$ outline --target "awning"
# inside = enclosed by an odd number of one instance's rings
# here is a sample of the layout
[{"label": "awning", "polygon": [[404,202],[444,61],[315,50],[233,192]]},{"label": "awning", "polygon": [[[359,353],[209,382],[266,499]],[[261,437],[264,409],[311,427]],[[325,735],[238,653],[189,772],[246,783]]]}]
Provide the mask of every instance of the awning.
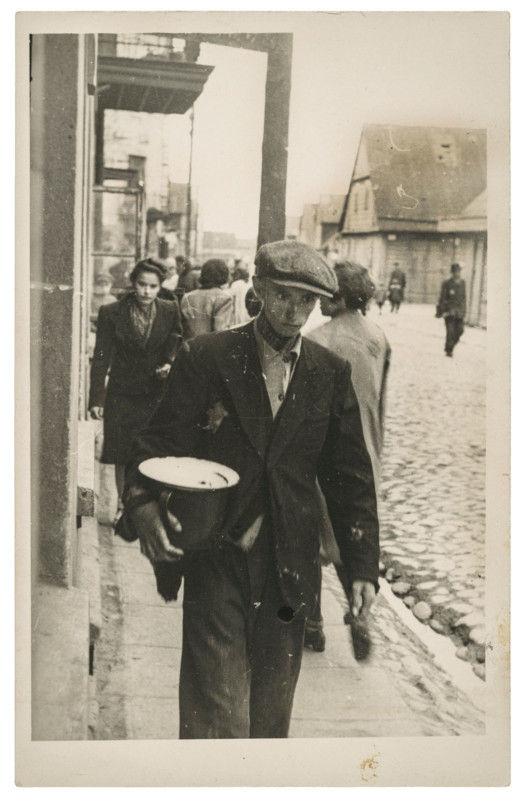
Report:
[{"label": "awning", "polygon": [[125,110],[149,113],[183,114],[191,107],[202,92],[205,84],[214,67],[195,63],[152,58],[136,59],[113,56],[98,56],[97,92],[101,106],[105,109]]}]

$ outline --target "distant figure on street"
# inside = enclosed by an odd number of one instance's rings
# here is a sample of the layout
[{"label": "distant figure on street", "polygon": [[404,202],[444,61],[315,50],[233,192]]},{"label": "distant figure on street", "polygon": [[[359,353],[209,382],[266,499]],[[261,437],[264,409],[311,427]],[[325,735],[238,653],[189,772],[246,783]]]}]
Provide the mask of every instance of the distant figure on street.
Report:
[{"label": "distant figure on street", "polygon": [[125,461],[129,454],[132,440],[146,425],[161,400],[169,373],[182,339],[182,329],[178,303],[158,299],[161,282],[165,276],[165,269],[162,263],[150,258],[137,263],[130,276],[132,289],[119,300],[101,307],[99,311],[94,354],[91,368],[89,402],[90,417],[103,421],[104,441],[101,462],[115,465],[115,476],[118,495],[118,508],[115,525],[121,512]]},{"label": "distant figure on street", "polygon": [[179,295],[193,291],[199,287],[199,277],[197,271],[193,269],[193,265],[189,258],[181,255],[176,256],[177,270],[179,276],[177,286],[177,294]]},{"label": "distant figure on street", "polygon": [[162,282],[162,284],[157,297],[160,299],[173,301],[177,299],[175,291],[178,283],[178,272],[176,262],[174,259],[166,259],[163,261],[166,272],[166,277]]},{"label": "distant figure on street", "polygon": [[382,281],[376,289],[374,297],[376,303],[379,308],[379,313],[382,314],[382,308],[387,298],[387,290],[385,285]]},{"label": "distant figure on street", "polygon": [[229,271],[226,263],[220,259],[210,259],[203,265],[200,278],[201,288],[187,293],[182,297],[181,304],[182,319],[185,339],[189,339],[202,334],[207,333],[226,330],[234,324],[234,301],[232,295],[223,287],[227,287],[229,278]]},{"label": "distant figure on street", "polygon": [[464,331],[464,319],[466,311],[466,289],[465,282],[461,277],[461,266],[455,262],[451,266],[451,277],[442,282],[436,313],[437,318],[444,318],[446,328],[445,353],[447,357],[452,357],[454,348]]},{"label": "distant figure on street", "polygon": [[[338,290],[332,298],[320,297],[322,315],[332,317],[331,321],[307,334],[308,338],[327,348],[350,363],[352,370],[352,381],[360,409],[365,442],[371,459],[377,496],[380,482],[380,456],[384,439],[386,389],[391,349],[386,337],[381,328],[366,318],[363,313],[374,292],[374,287],[368,272],[364,267],[353,262],[338,262],[334,268],[338,283]],[[325,635],[323,629],[320,603],[321,589],[321,568],[319,564],[318,577],[318,603],[306,626],[305,645],[321,653],[325,647]],[[324,551],[335,555],[335,566],[340,580],[347,592],[348,579],[336,550],[332,532],[328,524],[323,540]]]},{"label": "distant figure on street", "polygon": [[233,298],[234,302],[234,324],[241,324],[249,321],[250,318],[245,305],[245,299],[249,286],[249,273],[247,269],[241,266],[236,266],[233,272],[233,280],[229,288],[229,291]]},{"label": "distant figure on street", "polygon": [[178,270],[176,260],[171,258],[167,258],[162,260],[164,266],[166,271],[166,277],[163,281],[158,296],[159,299],[170,300],[176,300],[175,290],[177,286],[179,277],[178,274]]},{"label": "distant figure on street", "polygon": [[400,269],[398,262],[394,262],[394,268],[391,274],[388,287],[388,298],[391,306],[390,311],[393,312],[398,313],[400,306],[404,299],[405,294],[406,278],[405,274],[402,269]]}]

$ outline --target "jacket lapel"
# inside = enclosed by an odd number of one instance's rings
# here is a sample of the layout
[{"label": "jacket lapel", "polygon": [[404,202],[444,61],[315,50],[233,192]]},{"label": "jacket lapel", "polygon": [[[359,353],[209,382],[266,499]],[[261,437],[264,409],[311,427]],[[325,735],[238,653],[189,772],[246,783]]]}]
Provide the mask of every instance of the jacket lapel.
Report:
[{"label": "jacket lapel", "polygon": [[219,370],[228,390],[240,422],[250,442],[261,458],[265,459],[265,453],[273,422],[271,409],[260,365],[252,323],[229,332],[232,338],[227,347],[218,352],[216,358]]},{"label": "jacket lapel", "polygon": [[161,303],[156,302],[156,314],[153,323],[150,335],[145,346],[146,351],[154,350],[159,345],[160,345],[165,336],[166,307]]},{"label": "jacket lapel", "polygon": [[134,346],[140,349],[144,349],[143,343],[133,327],[131,320],[130,303],[133,302],[132,298],[132,294],[127,294],[122,297],[118,304],[115,321],[115,329],[122,339],[126,342],[132,342]]},{"label": "jacket lapel", "polygon": [[323,378],[323,370],[313,357],[307,341],[303,338],[301,352],[291,382],[287,391],[285,400],[275,419],[271,440],[268,460],[268,464],[276,463],[289,444],[299,426],[303,423],[316,398],[325,391],[325,382]]},{"label": "jacket lapel", "polygon": [[115,313],[115,328],[117,333],[124,342],[132,341],[134,345],[138,343],[134,333],[130,320],[129,303],[129,296],[125,295],[118,303]]}]

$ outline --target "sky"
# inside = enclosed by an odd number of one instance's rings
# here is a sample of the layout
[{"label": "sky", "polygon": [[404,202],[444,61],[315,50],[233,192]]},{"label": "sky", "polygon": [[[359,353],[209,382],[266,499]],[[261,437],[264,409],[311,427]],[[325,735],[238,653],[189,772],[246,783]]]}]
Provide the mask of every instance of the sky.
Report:
[{"label": "sky", "polygon": [[[305,203],[317,203],[321,194],[345,194],[348,189],[362,126],[367,123],[489,128],[503,136],[505,123],[501,116],[501,98],[508,90],[499,73],[504,67],[504,33],[489,14],[447,13],[336,13],[306,12],[287,15],[276,29],[293,31],[293,55],[286,208],[288,216],[300,216]],[[235,232],[239,238],[256,238],[258,220],[266,54],[204,44],[199,61],[215,67],[195,107],[192,177],[204,229]],[[180,141],[171,179],[183,181],[187,175],[189,115],[171,121]]]}]

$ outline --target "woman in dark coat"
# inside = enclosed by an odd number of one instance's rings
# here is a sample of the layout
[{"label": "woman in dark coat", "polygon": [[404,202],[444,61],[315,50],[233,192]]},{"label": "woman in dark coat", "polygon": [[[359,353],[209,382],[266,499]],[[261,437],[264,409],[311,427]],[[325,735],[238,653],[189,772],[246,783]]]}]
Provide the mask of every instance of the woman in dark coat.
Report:
[{"label": "woman in dark coat", "polygon": [[167,378],[182,338],[182,328],[178,303],[157,299],[166,271],[161,263],[151,258],[137,263],[130,276],[132,289],[117,302],[100,307],[95,348],[91,370],[89,407],[92,418],[104,420],[104,442],[101,463],[114,464],[120,511],[124,476],[124,468],[132,440],[147,423],[161,399]]}]

